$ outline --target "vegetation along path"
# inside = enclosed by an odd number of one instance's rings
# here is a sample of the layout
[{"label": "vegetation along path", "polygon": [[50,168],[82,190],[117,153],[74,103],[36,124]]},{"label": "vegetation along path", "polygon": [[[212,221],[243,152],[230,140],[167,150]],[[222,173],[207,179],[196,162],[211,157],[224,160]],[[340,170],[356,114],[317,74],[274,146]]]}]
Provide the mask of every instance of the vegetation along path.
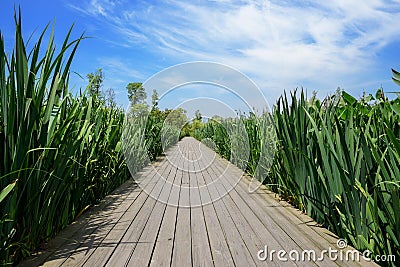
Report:
[{"label": "vegetation along path", "polygon": [[268,191],[262,186],[255,192],[249,193],[250,178],[242,176],[240,170],[195,139],[187,136],[166,152],[166,156],[149,165],[136,175],[135,180],[140,181],[140,186],[132,180],[125,183],[100,204],[73,223],[47,244],[48,248],[20,264],[22,266],[218,266],[364,266],[376,264],[364,260],[361,255],[359,262],[351,259],[357,259],[351,247],[338,248],[338,239],[329,231],[318,226],[312,219],[286,204],[277,200],[274,194]]}]

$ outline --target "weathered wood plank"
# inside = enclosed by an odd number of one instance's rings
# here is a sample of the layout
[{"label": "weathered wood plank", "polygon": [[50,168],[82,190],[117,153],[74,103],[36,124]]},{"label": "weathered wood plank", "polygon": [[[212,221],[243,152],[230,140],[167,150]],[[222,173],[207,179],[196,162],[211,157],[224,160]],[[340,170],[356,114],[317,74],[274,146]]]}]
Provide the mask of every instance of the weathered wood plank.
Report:
[{"label": "weathered wood plank", "polygon": [[[241,182],[229,194],[237,196],[236,200],[239,204],[243,201],[247,203],[251,203],[251,209],[253,213],[263,215],[264,213],[264,218],[262,221],[268,225],[264,230],[266,230],[265,234],[260,236],[268,236],[268,230],[273,229],[272,235],[278,238],[281,242],[271,243],[271,238],[268,243],[264,243],[270,250],[273,249],[277,251],[283,249],[286,251],[290,251],[294,250],[300,252],[306,249],[310,249],[306,246],[311,242],[305,236],[295,231],[292,231],[291,227],[292,223],[287,224],[287,221],[280,221],[280,215],[276,213],[279,212],[276,208],[262,209],[263,206],[258,203],[251,198],[252,196],[256,196],[256,194],[250,194],[245,190],[249,189]],[[296,265],[301,266],[308,266],[321,264],[324,266],[337,266],[337,263],[331,261],[319,263],[319,262],[314,263],[309,261],[306,262],[297,260]],[[231,180],[224,177],[222,180],[226,182],[228,187],[233,185]],[[318,255],[321,253],[322,249],[316,247],[315,250]],[[256,220],[251,220],[248,224],[253,225],[258,221]],[[224,165],[219,165],[220,170],[226,166]],[[259,200],[259,196],[255,198]]]},{"label": "weathered wood plank", "polygon": [[[224,201],[229,208],[227,209],[232,213],[236,213],[231,217],[237,222],[236,224],[249,245],[251,254],[257,264],[263,264],[256,257],[258,251],[266,245],[271,249],[279,250],[284,249],[287,251],[294,249],[300,250],[300,246],[297,246],[295,243],[286,241],[292,239],[277,225],[271,224],[271,218],[272,214],[269,214],[255,206],[250,209],[249,205],[246,202],[250,200],[247,197],[247,193],[243,191],[237,191],[238,189],[233,177],[226,177],[226,175],[222,175],[219,179],[224,186],[221,190],[220,195],[230,190],[228,195],[223,198]],[[211,166],[211,170],[215,173],[222,173],[226,166],[227,165],[221,165],[221,161]],[[255,215],[258,213],[265,214],[264,220],[268,224],[263,224],[261,220]],[[276,235],[281,236],[282,241],[280,245],[275,238]],[[295,265],[296,265],[292,260],[285,263]],[[238,171],[234,177],[236,178],[242,173]],[[275,265],[275,262],[268,262],[269,265]],[[306,263],[311,267],[314,263]],[[271,235],[271,228],[275,230]],[[291,246],[286,246],[287,242]],[[298,265],[302,265],[302,263],[296,263]]]},{"label": "weathered wood plank", "polygon": [[207,183],[211,185],[209,188],[209,192],[212,199],[219,199],[216,201],[214,201],[213,205],[217,216],[221,226],[235,265],[238,266],[254,266],[255,263],[247,247],[243,241],[241,236],[235,225],[235,223],[226,208],[224,202],[223,202],[219,193],[221,189],[217,189],[223,187],[221,183],[217,178],[219,176],[207,171],[203,177],[205,177]]},{"label": "weathered wood plank", "polygon": [[[99,244],[99,239],[94,238],[97,235],[104,234],[107,230],[114,220],[120,216],[126,207],[125,203],[129,203],[129,201],[125,201],[130,197],[134,196],[140,192],[140,191],[136,185],[136,189],[130,190],[130,194],[124,198],[124,201],[119,202],[115,202],[111,205],[104,206],[101,211],[91,216],[87,224],[72,235],[69,239],[65,240],[65,245],[60,247],[51,255],[46,260],[45,266],[58,266],[63,264],[70,257],[76,253],[86,253],[90,248]],[[34,264],[30,266],[38,266]]]},{"label": "weathered wood plank", "polygon": [[122,238],[131,224],[133,219],[137,216],[137,214],[142,207],[142,203],[147,196],[145,192],[141,190],[140,195],[136,200],[137,201],[132,202],[129,208],[120,219],[114,226],[108,234],[90,257],[86,259],[84,266],[100,266],[106,263],[113,252],[120,242]]},{"label": "weathered wood plank", "polygon": [[[132,191],[131,195],[114,211],[102,220],[109,222],[106,226],[99,229],[92,234],[83,242],[79,246],[68,258],[62,265],[67,266],[73,265],[80,266],[84,265],[88,261],[105,262],[108,260],[107,256],[111,254],[118,242],[117,237],[119,233],[126,230],[126,222],[130,220],[134,214],[131,214],[141,205],[136,205],[137,201],[141,204],[141,199],[138,195],[146,195],[138,186],[136,191]],[[148,168],[144,174],[153,177],[157,174],[153,170]],[[164,165],[160,165],[161,168]],[[124,230],[119,230],[121,228]]]},{"label": "weathered wood plank", "polygon": [[[128,266],[146,266],[150,263],[152,255],[153,250],[157,239],[160,226],[163,221],[167,205],[164,201],[168,201],[171,190],[171,182],[175,181],[176,172],[176,168],[172,165],[168,165],[168,171],[164,172],[163,176],[159,178],[163,180],[162,188],[157,201],[153,210],[144,229],[127,265]],[[175,221],[173,220],[169,222],[164,220],[164,224],[170,224],[174,225]]]},{"label": "weathered wood plank", "polygon": [[276,259],[272,261],[259,261],[257,252],[267,246],[269,250],[301,251],[313,249],[317,254],[330,247],[336,248],[337,237],[326,229],[317,226],[311,218],[278,199],[262,185],[254,194],[247,191],[251,180],[245,175],[238,181],[242,173],[239,169],[220,157],[213,151],[192,138],[185,138],[165,153],[167,157],[146,168],[136,175],[136,180],[141,182],[140,187],[129,181],[122,186],[98,206],[88,212],[49,243],[50,249],[21,264],[23,266],[214,266],[377,266],[373,263],[364,261],[359,262],[331,261],[326,257],[323,261],[280,261]]},{"label": "weathered wood plank", "polygon": [[175,167],[173,179],[167,179],[170,189],[170,195],[168,199],[168,203],[172,203],[167,205],[165,212],[162,225],[160,227],[150,263],[150,266],[169,266],[171,261],[174,242],[175,235],[175,231],[177,215],[179,199],[179,188],[176,184],[176,182],[181,180],[182,172]]},{"label": "weathered wood plank", "polygon": [[145,227],[150,217],[157,202],[157,200],[150,196],[159,196],[165,181],[162,176],[169,172],[172,165],[167,164],[168,168],[162,170],[154,176],[155,178],[144,187],[144,191],[149,193],[152,195],[143,194],[145,199],[142,203],[140,211],[139,211],[129,227],[118,245],[109,259],[106,265],[113,266],[120,266],[124,265],[128,263],[137,245]]},{"label": "weathered wood plank", "polygon": [[[204,219],[207,226],[207,229],[212,256],[215,266],[234,266],[232,256],[223,231],[213,203],[211,203],[211,198],[208,185],[208,182],[211,182],[209,177],[205,176],[205,172],[203,171],[197,176],[199,185],[202,186],[202,190],[200,190],[200,196],[203,203],[208,203],[202,206],[203,209]],[[204,158],[201,158],[196,162],[199,169],[203,170],[204,166]]]},{"label": "weathered wood plank", "polygon": [[190,172],[190,189],[191,221],[192,248],[193,266],[214,266],[209,241],[207,230],[207,226],[205,221],[203,208],[201,204],[201,198],[199,190],[200,185],[199,180],[202,179],[200,171],[197,167],[197,162],[200,157],[198,146],[195,146],[195,143],[191,143],[189,147],[189,160],[190,160],[188,169]]},{"label": "weathered wood plank", "polygon": [[[261,189],[251,195],[247,192],[250,180],[245,178],[235,187],[235,191],[240,192],[240,196],[249,204],[249,209],[262,215],[264,215],[263,223],[270,223],[268,228],[275,227],[273,235],[281,239],[280,245],[290,244],[294,247],[286,247],[284,251],[289,251],[293,249],[297,251],[301,251],[313,249],[317,255],[321,255],[323,249],[324,250],[329,249],[329,247],[336,249],[336,238],[334,244],[327,242],[320,234],[318,239],[314,234],[316,229],[313,229],[297,218],[278,202],[269,196]],[[359,264],[355,262],[346,262],[330,261],[328,257],[325,257],[323,261],[319,261],[315,263],[320,266],[352,266]],[[231,163],[218,161],[220,172],[226,165]],[[309,266],[310,262],[300,261],[296,263],[301,266]],[[228,178],[224,180],[233,183]],[[260,212],[257,207],[262,208]],[[313,221],[307,216],[309,221]],[[361,260],[361,262],[369,263]],[[287,241],[292,240],[291,243]],[[261,188],[265,188],[263,185]],[[282,236],[282,231],[284,232]]]},{"label": "weathered wood plank", "polygon": [[172,266],[192,266],[192,260],[191,247],[192,239],[190,225],[190,206],[189,181],[190,177],[188,172],[182,171],[187,169],[188,165],[187,156],[188,158],[188,147],[184,140],[179,144],[184,144],[182,151],[183,155],[181,156],[185,159],[182,165],[183,170],[178,170],[181,174],[181,183],[179,195],[179,200],[176,223],[172,259]]},{"label": "weathered wood plank", "polygon": [[[225,216],[231,218],[232,222],[233,222],[240,237],[240,241],[247,249],[254,263],[253,264],[257,266],[266,266],[265,262],[259,261],[257,258],[257,251],[265,245],[256,234],[252,228],[251,222],[247,222],[241,212],[235,204],[230,194],[226,194],[230,188],[224,185],[223,176],[220,176],[221,173],[212,168],[212,167],[208,169],[208,175],[217,179],[222,184],[216,188],[220,196],[225,196],[221,200],[224,206],[223,211]],[[210,165],[213,166],[214,164]],[[231,243],[228,244],[231,245]]]},{"label": "weathered wood plank", "polygon": [[[160,227],[159,227],[155,243],[153,247],[151,258],[149,264],[151,266],[170,266],[172,252],[175,233],[176,217],[178,208],[176,205],[172,205],[168,204],[165,209]],[[179,188],[175,184],[176,180],[181,180],[181,172],[178,172],[178,168],[174,166],[170,174],[166,179],[166,184],[164,187],[162,194],[168,194],[167,203],[179,203]],[[165,200],[164,196],[160,199]]]}]

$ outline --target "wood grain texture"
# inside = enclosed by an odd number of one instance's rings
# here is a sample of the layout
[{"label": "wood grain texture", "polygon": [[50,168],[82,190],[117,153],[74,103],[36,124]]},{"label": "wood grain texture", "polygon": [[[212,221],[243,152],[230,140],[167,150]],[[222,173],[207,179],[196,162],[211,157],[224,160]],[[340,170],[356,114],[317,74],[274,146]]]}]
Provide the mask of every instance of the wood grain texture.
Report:
[{"label": "wood grain texture", "polygon": [[[253,193],[249,193],[250,178],[229,162],[219,157],[216,153],[193,138],[185,138],[166,152],[166,156],[146,167],[95,207],[90,210],[48,243],[48,248],[21,263],[20,266],[378,266],[371,262],[367,262],[361,258],[359,262],[333,261],[326,257],[321,261],[278,260],[277,252],[273,261],[269,259],[261,262],[258,258],[258,252],[267,246],[269,251],[276,250],[295,251],[314,250],[318,256],[323,250],[331,248],[336,249],[337,236],[325,229],[320,227],[309,217],[288,204],[277,199],[275,195],[262,186]],[[347,246],[343,253],[353,249]],[[136,185],[135,180],[142,182]]]}]

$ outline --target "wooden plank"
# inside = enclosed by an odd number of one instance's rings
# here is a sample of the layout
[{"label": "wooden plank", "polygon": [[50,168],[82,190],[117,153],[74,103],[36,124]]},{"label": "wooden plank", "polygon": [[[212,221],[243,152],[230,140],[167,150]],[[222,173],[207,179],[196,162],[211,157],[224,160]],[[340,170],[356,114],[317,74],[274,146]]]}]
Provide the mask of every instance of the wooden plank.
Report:
[{"label": "wooden plank", "polygon": [[142,207],[143,203],[147,197],[147,194],[142,190],[140,190],[140,196],[135,200],[137,201],[130,202],[130,205],[128,209],[114,226],[108,234],[103,240],[101,244],[96,248],[94,252],[85,262],[84,266],[101,266],[105,264],[110,256],[113,252],[117,245],[120,243],[123,236],[129,227],[135,217],[139,211]]},{"label": "wooden plank", "polygon": [[153,209],[144,229],[141,234],[137,244],[135,247],[133,252],[128,262],[127,266],[147,266],[150,262],[153,249],[154,245],[156,241],[158,231],[163,218],[164,212],[167,205],[164,203],[157,201]]},{"label": "wooden plank", "polygon": [[[150,262],[150,266],[170,266],[174,243],[176,222],[179,199],[179,188],[181,188],[176,185],[178,180],[180,185],[182,173],[175,165],[173,171],[173,175],[168,176],[167,183],[165,187],[169,189],[168,203],[167,207],[166,207],[162,223],[158,231],[157,237],[154,246]],[[177,153],[180,150],[176,149]]]},{"label": "wooden plank", "polygon": [[227,211],[224,203],[220,198],[219,190],[217,188],[222,186],[220,182],[216,178],[218,177],[214,174],[207,171],[204,174],[204,178],[206,179],[206,183],[210,184],[209,188],[209,192],[212,199],[219,199],[213,202],[213,207],[214,205],[216,215],[219,221],[233,259],[236,266],[254,266],[255,263],[248,249],[242,239],[239,232],[236,227],[234,222]]},{"label": "wooden plank", "polygon": [[130,266],[146,266],[150,263],[153,252],[160,228],[161,223],[168,224],[175,221],[165,221],[164,216],[166,209],[167,205],[165,201],[168,201],[171,190],[171,184],[174,180],[176,175],[176,169],[173,165],[169,165],[169,169],[168,173],[165,173],[163,178],[163,186],[154,208],[149,218],[145,228],[142,233],[139,240],[127,265]]},{"label": "wooden plank", "polygon": [[[240,237],[241,242],[246,248],[249,253],[246,253],[246,258],[250,257],[253,261],[253,265],[258,266],[266,266],[265,262],[259,261],[257,258],[257,253],[264,245],[259,238],[254,232],[250,224],[246,220],[243,216],[240,211],[232,200],[231,196],[225,193],[229,192],[225,186],[224,186],[222,178],[222,173],[212,167],[207,169],[208,174],[210,177],[214,177],[214,179],[218,179],[218,183],[222,185],[215,187],[219,194],[222,198],[216,202],[222,203],[221,204],[224,217],[229,217],[232,221]],[[234,244],[229,243],[230,246]],[[249,261],[251,259],[246,259]],[[238,264],[242,265],[243,263]]]},{"label": "wooden plank", "polygon": [[[66,245],[60,248],[50,257],[46,261],[42,266],[52,266],[56,265],[58,266],[64,264],[70,257],[80,253],[80,254],[84,254],[89,253],[90,248],[99,244],[99,239],[95,236],[101,233],[102,229],[107,228],[114,222],[112,221],[122,215],[122,213],[126,207],[125,205],[118,205],[116,209],[111,208],[105,208],[103,212],[99,212],[92,217],[87,225],[79,231],[74,234],[73,239],[69,241]],[[130,194],[135,194],[141,191],[137,188]],[[113,205],[118,204],[118,202],[113,204]]]},{"label": "wooden plank", "polygon": [[[204,176],[204,171],[198,176],[199,185],[201,185],[204,190],[200,190],[200,195],[203,203],[208,203],[202,206],[204,217],[205,223],[207,228],[207,232],[209,240],[210,249],[212,254],[213,261],[215,266],[234,266],[234,262],[225,237],[222,228],[215,210],[214,204],[211,201],[210,193],[206,184],[206,180]],[[197,163],[200,169],[202,167],[198,161]]]},{"label": "wooden plank", "polygon": [[[131,180],[129,180],[115,190],[97,205],[91,208],[86,212],[76,221],[63,230],[54,238],[47,243],[48,249],[34,254],[29,258],[22,262],[17,266],[38,266],[42,264],[47,260],[51,260],[55,261],[59,258],[66,259],[68,255],[66,247],[79,243],[79,236],[86,232],[87,228],[93,229],[93,226],[88,226],[89,224],[93,224],[95,219],[99,212],[104,212],[104,210],[115,208],[118,204],[123,202],[128,196],[130,191],[138,186]],[[73,250],[76,246],[72,246]]]},{"label": "wooden plank", "polygon": [[[86,260],[97,248],[101,244],[103,240],[114,226],[126,212],[132,202],[126,201],[120,204],[120,208],[111,214],[102,218],[102,222],[100,226],[82,242],[78,246],[61,265],[62,266],[70,266],[75,264],[80,266],[83,265]],[[136,199],[137,195],[139,195],[141,191],[137,189],[132,197]]]},{"label": "wooden plank", "polygon": [[[100,228],[93,234],[88,237],[84,243],[81,243],[79,248],[75,250],[63,264],[64,266],[77,265],[81,266],[89,259],[102,262],[106,262],[108,258],[106,256],[111,254],[114,247],[110,247],[107,241],[115,246],[119,243],[115,240],[121,232],[117,230],[118,228],[126,226],[125,222],[130,221],[128,216],[132,216],[138,212],[137,207],[141,206],[141,198],[139,198],[139,194],[146,195],[140,188],[134,192],[132,192],[131,196],[119,206],[119,212],[115,212],[102,219],[108,222],[107,224]],[[150,165],[144,174],[154,178],[149,179],[149,182],[156,177],[156,173]],[[161,166],[166,165],[162,161]],[[92,257],[90,256],[94,253],[96,254]],[[119,226],[115,226],[119,223]]]},{"label": "wooden plank", "polygon": [[191,210],[190,208],[191,216],[191,226],[192,244],[192,248],[193,266],[214,266],[209,242],[209,238],[207,232],[207,226],[204,217],[204,213],[203,208],[201,204],[201,198],[199,190],[199,180],[202,179],[201,173],[197,172],[197,161],[200,157],[198,149],[194,144],[197,144],[192,142],[189,145],[190,149],[189,150],[190,155],[189,156],[190,163],[189,164],[190,186],[190,196]]},{"label": "wooden plank", "polygon": [[[252,238],[258,237],[262,240],[261,245],[263,243],[267,245],[272,249],[274,249],[279,250],[286,246],[285,250],[288,251],[295,249],[301,251],[300,247],[293,244],[287,248],[287,241],[291,239],[289,235],[282,231],[281,231],[281,244],[280,244],[274,240],[269,232],[266,227],[262,227],[260,219],[258,217],[254,217],[254,214],[247,212],[257,208],[257,206],[244,205],[245,203],[243,197],[239,195],[236,188],[233,190],[229,194],[233,202],[238,206],[239,210],[243,213],[242,219],[246,218],[247,224],[253,229],[256,229],[255,233]],[[234,181],[230,180],[227,184],[227,180],[224,175],[224,179],[221,179],[221,181],[225,181],[226,192],[230,187],[234,186]],[[221,166],[221,164],[216,164],[219,166],[212,166],[218,168],[216,171],[214,168],[214,171],[222,173],[226,166]],[[332,266],[336,266],[336,264],[330,261],[329,264],[324,263],[325,266],[329,266],[330,263]],[[313,263],[309,263],[305,264],[300,262],[299,265],[309,265]],[[266,218],[265,217],[266,221],[271,221],[271,218]],[[226,197],[223,199],[229,201],[229,197]],[[249,193],[244,192],[246,198]],[[239,171],[235,175],[241,174]],[[261,214],[266,212],[265,211],[261,211]],[[269,236],[269,238],[265,239],[266,236]],[[260,245],[260,241],[256,243]],[[284,234],[282,239],[282,232]],[[247,233],[250,234],[251,230]],[[271,241],[272,243],[272,248],[271,247]],[[276,235],[276,232],[273,233]],[[252,253],[255,255],[255,252]],[[231,196],[235,196],[234,198]],[[242,223],[246,224],[246,222]]]},{"label": "wooden plank", "polygon": [[173,245],[175,233],[176,217],[178,207],[175,206],[167,205],[163,219],[163,222],[159,231],[153,252],[150,262],[150,266],[170,266],[172,252],[173,250]]},{"label": "wooden plank", "polygon": [[[321,255],[322,251],[331,247],[335,249],[336,247],[329,243],[325,242],[323,238],[310,238],[310,235],[314,230],[307,225],[301,222],[296,224],[299,220],[289,216],[287,212],[282,212],[285,208],[276,202],[271,202],[272,198],[266,197],[265,200],[257,203],[253,203],[249,206],[253,211],[257,211],[257,206],[265,207],[269,208],[268,211],[264,211],[265,214],[271,214],[269,218],[277,224],[281,229],[285,231],[289,238],[283,237],[286,242],[291,239],[296,243],[298,243],[299,248],[293,248],[296,250],[301,252],[302,251],[312,249],[316,251],[316,255]],[[236,190],[242,190],[241,196],[249,200],[249,197],[253,197],[253,199],[260,201],[261,196],[266,194],[260,194],[260,189],[257,194],[250,194],[246,191],[250,182],[249,179],[241,181],[235,189]],[[345,266],[349,265],[354,266],[355,263],[351,262],[334,262],[325,257],[325,261],[315,263],[321,266]],[[308,266],[309,262],[305,263],[301,261],[296,264],[301,265]],[[274,236],[279,236],[278,232],[273,232]],[[264,206],[269,200],[270,206]],[[286,247],[285,251],[290,251],[290,249]],[[309,220],[313,220],[310,217]],[[264,221],[270,221],[269,219]]]},{"label": "wooden plank", "polygon": [[[281,201],[271,196],[272,193],[267,191],[265,187],[261,187],[257,192],[258,196],[264,201],[263,205],[268,205],[275,208],[279,213],[277,216],[284,222],[291,222],[292,227],[290,229],[292,233],[298,231],[301,236],[306,237],[309,242],[307,246],[314,247],[317,253],[330,247],[333,249],[337,249],[337,242],[339,238],[334,234],[325,228],[321,227],[311,218],[297,209],[296,209],[289,204],[283,201]],[[360,261],[352,261],[340,260],[340,258],[334,262],[327,259],[321,262],[317,262],[319,266],[334,266],[333,264],[340,266],[376,266],[374,262],[366,261],[360,255]],[[342,250],[345,253],[351,250],[356,250],[349,246]],[[248,177],[246,177],[245,184],[249,183]]]},{"label": "wooden plank", "polygon": [[[155,205],[157,201],[153,197],[149,197],[146,193],[146,198],[141,206],[140,210],[125,233],[121,241],[117,246],[113,252],[106,265],[113,266],[120,266],[124,265],[129,261],[131,256],[137,245],[141,235],[146,225]],[[170,170],[166,169],[163,171],[161,171],[161,175],[156,173],[155,177],[156,177],[154,184],[150,183],[146,186],[150,187],[144,190],[148,192],[152,195],[158,196],[160,193],[164,184],[165,184],[165,180],[159,178],[164,174]]]},{"label": "wooden plank", "polygon": [[140,188],[129,182],[115,191],[114,195],[106,198],[110,201],[97,207],[104,211],[89,212],[50,243],[56,245],[53,249],[44,252],[35,259],[25,262],[23,266],[37,266],[44,262],[44,266],[210,266],[317,266],[378,266],[373,263],[364,261],[359,262],[330,261],[326,258],[323,262],[301,261],[260,261],[257,257],[258,251],[267,245],[269,249],[291,251],[315,250],[316,254],[329,247],[336,248],[337,238],[326,229],[318,227],[309,217],[287,204],[276,199],[262,186],[254,193],[247,192],[250,182],[249,177],[242,178],[236,185],[235,177],[240,177],[242,171],[217,155],[211,150],[192,138],[185,138],[166,152],[168,157],[143,170],[137,178],[143,183]]},{"label": "wooden plank", "polygon": [[189,180],[189,175],[186,171],[188,166],[188,161],[184,159],[188,157],[188,150],[187,143],[184,139],[181,143],[183,144],[181,151],[183,153],[183,170],[179,170],[177,171],[181,173],[181,181],[179,195],[179,200],[176,223],[175,231],[175,235],[173,248],[172,259],[172,266],[191,266],[192,262],[191,245],[192,241],[190,225],[191,220],[190,213],[190,207]]},{"label": "wooden plank", "polygon": [[[291,222],[281,221],[277,209],[269,207],[269,209],[264,209],[259,204],[259,196],[256,194],[250,194],[246,191],[248,187],[241,180],[234,189],[238,193],[242,199],[249,203],[249,207],[257,214],[263,218],[261,222],[265,223],[266,228],[272,230],[272,235],[281,242],[273,244],[276,246],[271,246],[271,244],[267,243],[268,247],[277,251],[283,249],[286,251],[291,251],[293,250],[301,252],[304,250],[309,250],[308,245],[310,241],[306,238],[295,231],[292,231],[293,225]],[[295,265],[302,266],[308,266],[321,264],[308,261],[297,261]],[[215,167],[222,171],[227,165],[219,163]],[[230,182],[229,186],[233,186],[235,183],[225,178],[221,180]],[[314,248],[318,255],[321,253],[322,249]],[[328,262],[333,266],[337,266],[335,262]],[[327,266],[328,263],[321,263],[322,265]],[[234,194],[233,189],[230,194]]]},{"label": "wooden plank", "polygon": [[[273,203],[271,202],[267,209],[271,210],[271,215],[273,215],[274,220],[291,238],[293,240],[300,246],[300,251],[304,250],[313,249],[317,255],[321,255],[323,249],[329,249],[329,244],[325,242],[320,238],[317,242],[313,242],[309,234],[313,232],[308,226],[301,223],[297,224],[298,220],[296,220],[292,216],[290,221],[285,221],[289,218],[286,217],[288,214],[282,206],[277,203]],[[343,266],[326,258],[324,261],[319,262],[315,263],[319,266]],[[256,198],[261,198],[258,194]],[[261,201],[257,206],[260,206]]]}]

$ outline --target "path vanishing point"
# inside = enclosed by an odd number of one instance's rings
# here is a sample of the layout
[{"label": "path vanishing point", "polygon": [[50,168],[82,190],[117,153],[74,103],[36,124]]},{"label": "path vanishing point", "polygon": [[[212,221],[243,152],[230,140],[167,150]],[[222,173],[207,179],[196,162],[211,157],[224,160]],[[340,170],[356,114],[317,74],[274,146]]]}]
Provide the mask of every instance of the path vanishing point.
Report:
[{"label": "path vanishing point", "polygon": [[[167,151],[166,155],[145,168],[103,200],[100,204],[92,208],[47,244],[46,248],[19,264],[22,266],[218,266],[378,266],[372,262],[368,262],[360,254],[359,261],[352,261],[353,248],[349,246],[342,249],[338,248],[338,237],[326,229],[318,226],[310,217],[277,198],[275,194],[261,186],[254,192],[249,192],[250,177],[242,175],[242,171],[193,138],[186,137]],[[329,256],[329,249],[338,251],[336,260]],[[346,261],[346,255],[351,259]]]}]

